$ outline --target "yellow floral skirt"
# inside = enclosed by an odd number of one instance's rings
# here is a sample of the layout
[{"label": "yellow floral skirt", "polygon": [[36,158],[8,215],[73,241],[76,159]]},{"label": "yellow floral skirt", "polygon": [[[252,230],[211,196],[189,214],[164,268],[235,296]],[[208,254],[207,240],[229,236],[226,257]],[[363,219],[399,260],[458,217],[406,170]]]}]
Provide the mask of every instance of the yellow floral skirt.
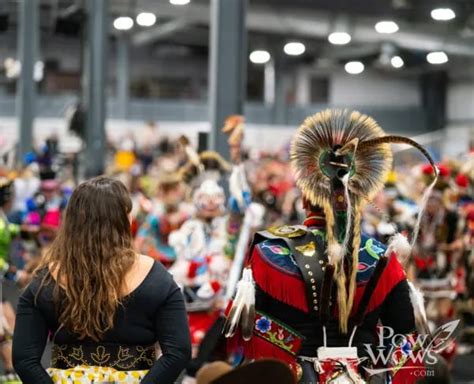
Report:
[{"label": "yellow floral skirt", "polygon": [[70,369],[65,369],[49,368],[48,372],[55,384],[117,384],[121,383],[134,384],[139,384],[148,372],[148,370],[132,371],[119,371],[112,368],[91,366],[78,366]]}]

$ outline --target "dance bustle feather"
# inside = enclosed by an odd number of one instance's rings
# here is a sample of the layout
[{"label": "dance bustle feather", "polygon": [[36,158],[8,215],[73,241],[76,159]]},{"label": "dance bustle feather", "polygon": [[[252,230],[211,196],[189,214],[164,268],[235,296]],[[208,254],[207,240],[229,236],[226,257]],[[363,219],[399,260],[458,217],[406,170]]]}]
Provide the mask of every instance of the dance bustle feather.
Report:
[{"label": "dance bustle feather", "polygon": [[255,315],[255,288],[252,271],[249,267],[243,270],[243,277],[239,282],[237,288],[237,292],[226,320],[223,330],[223,332],[226,338],[234,336],[234,335],[240,323],[241,324],[242,336],[247,342],[252,337]]}]

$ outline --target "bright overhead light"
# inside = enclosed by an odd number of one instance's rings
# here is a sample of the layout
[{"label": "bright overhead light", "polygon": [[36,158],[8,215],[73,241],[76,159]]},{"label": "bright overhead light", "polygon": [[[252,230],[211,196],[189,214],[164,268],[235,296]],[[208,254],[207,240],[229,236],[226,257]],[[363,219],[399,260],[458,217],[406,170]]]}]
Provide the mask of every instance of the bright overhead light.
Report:
[{"label": "bright overhead light", "polygon": [[267,63],[270,59],[271,58],[270,53],[264,50],[256,50],[250,53],[249,57],[250,61],[255,64],[263,64]]},{"label": "bright overhead light", "polygon": [[429,63],[432,64],[443,64],[447,62],[448,62],[448,57],[445,52],[441,51],[434,51],[436,52],[431,52],[427,54],[426,58]]},{"label": "bright overhead light", "polygon": [[175,5],[186,5],[190,3],[190,0],[169,0],[170,4]]},{"label": "bright overhead light", "polygon": [[431,17],[435,20],[442,21],[446,21],[454,19],[456,17],[455,13],[452,9],[448,8],[436,8],[438,9],[433,9],[431,12]]},{"label": "bright overhead light", "polygon": [[144,27],[148,27],[153,26],[156,22],[156,17],[153,13],[147,12],[143,12],[139,14],[138,14],[136,18],[136,20],[137,24]]},{"label": "bright overhead light", "polygon": [[300,42],[290,42],[284,45],[284,51],[287,55],[296,56],[303,54],[305,52],[306,48],[304,44]]},{"label": "bright overhead light", "polygon": [[359,74],[363,72],[365,68],[364,64],[362,62],[358,61],[353,61],[346,63],[344,69],[345,67],[346,72],[350,74]]},{"label": "bright overhead light", "polygon": [[128,17],[124,16],[126,17],[119,17],[114,20],[113,25],[115,29],[120,30],[128,30],[132,28],[134,24],[134,22],[132,18]]},{"label": "bright overhead light", "polygon": [[348,44],[351,40],[351,36],[349,33],[343,32],[333,32],[328,36],[328,40],[331,44],[338,45],[343,45]]},{"label": "bright overhead light", "polygon": [[393,56],[391,59],[391,65],[395,68],[400,68],[404,66],[404,62],[402,58],[399,56]]},{"label": "bright overhead light", "polygon": [[394,21],[390,21],[386,20],[387,21],[381,21],[376,23],[375,25],[375,29],[378,33],[385,34],[391,34],[397,32],[399,29],[398,25]]}]

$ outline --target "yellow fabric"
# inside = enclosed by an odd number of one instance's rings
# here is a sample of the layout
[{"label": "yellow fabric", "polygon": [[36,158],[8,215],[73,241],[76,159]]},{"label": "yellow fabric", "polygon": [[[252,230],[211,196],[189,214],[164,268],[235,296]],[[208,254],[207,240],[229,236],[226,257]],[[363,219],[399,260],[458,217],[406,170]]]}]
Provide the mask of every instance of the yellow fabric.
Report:
[{"label": "yellow fabric", "polygon": [[124,171],[128,171],[134,164],[136,159],[134,153],[130,151],[118,151],[115,155],[115,166],[117,170]]},{"label": "yellow fabric", "polygon": [[55,384],[117,384],[121,383],[134,384],[139,384],[148,372],[147,370],[135,371],[118,371],[112,368],[105,367],[83,366],[77,366],[76,368],[64,369],[49,368],[48,372]]}]

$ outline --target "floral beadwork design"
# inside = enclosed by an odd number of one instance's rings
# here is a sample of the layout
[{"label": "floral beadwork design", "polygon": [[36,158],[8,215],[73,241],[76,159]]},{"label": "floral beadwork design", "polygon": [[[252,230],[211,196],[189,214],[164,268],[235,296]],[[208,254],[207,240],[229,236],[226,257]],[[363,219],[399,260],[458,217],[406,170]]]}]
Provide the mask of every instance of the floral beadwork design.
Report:
[{"label": "floral beadwork design", "polygon": [[302,339],[301,335],[280,323],[274,319],[272,319],[267,315],[257,312],[255,324],[255,329],[254,333],[258,336],[264,339],[278,347],[295,356],[301,345]]},{"label": "floral beadwork design", "polygon": [[288,248],[278,245],[264,243],[263,245],[262,243],[262,248],[267,248],[273,253],[277,255],[286,256],[290,255],[291,252],[290,251]]},{"label": "floral beadwork design", "polygon": [[270,264],[282,269],[283,270],[288,273],[296,274],[297,276],[301,275],[298,268],[297,264],[294,259],[289,248],[280,240],[266,240],[258,245],[262,255]]},{"label": "floral beadwork design", "polygon": [[255,328],[262,333],[266,333],[266,332],[270,331],[272,323],[273,322],[266,317],[262,316],[256,320],[256,324]]}]

